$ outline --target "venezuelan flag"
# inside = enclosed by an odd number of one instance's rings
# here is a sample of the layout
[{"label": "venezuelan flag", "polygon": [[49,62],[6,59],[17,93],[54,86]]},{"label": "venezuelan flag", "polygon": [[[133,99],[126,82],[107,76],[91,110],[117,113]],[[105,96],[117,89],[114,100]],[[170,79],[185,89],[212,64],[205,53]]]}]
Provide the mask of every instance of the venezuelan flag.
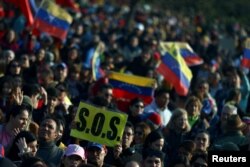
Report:
[{"label": "venezuelan flag", "polygon": [[52,1],[48,0],[44,0],[41,5],[36,14],[35,18],[34,27],[39,29],[41,31],[45,32],[62,40],[64,40],[66,37],[67,36],[67,32],[73,19],[72,18],[67,12]]},{"label": "venezuelan flag", "polygon": [[144,103],[149,104],[152,100],[153,95],[154,91],[155,80],[154,79],[138,76],[120,73],[112,72],[108,75],[109,81],[109,83],[114,87],[113,92],[113,96],[117,99],[121,99],[124,101],[129,101],[134,98],[138,97],[143,99],[144,101]]},{"label": "venezuelan flag", "polygon": [[104,45],[103,45],[99,43],[95,50],[91,59],[92,73],[93,78],[95,81],[105,76],[105,74],[103,70],[102,70],[100,65],[101,65],[100,55],[103,53],[104,49]]},{"label": "venezuelan flag", "polygon": [[243,57],[241,61],[241,66],[248,68],[250,68],[250,38],[247,38],[245,42],[245,49],[244,47]]},{"label": "venezuelan flag", "polygon": [[172,84],[176,90],[177,94],[184,96],[188,94],[188,89],[189,89],[192,77],[192,73],[185,61],[181,55],[179,50],[175,43],[176,42],[161,42],[160,44],[160,48],[163,53],[163,56],[161,57],[161,61],[156,69],[158,73],[162,74],[164,76],[165,80]]},{"label": "venezuelan flag", "polygon": [[184,59],[188,66],[192,66],[199,65],[203,63],[203,59],[198,56],[193,50],[189,44],[184,42],[176,42],[176,46],[180,51],[180,53]]}]

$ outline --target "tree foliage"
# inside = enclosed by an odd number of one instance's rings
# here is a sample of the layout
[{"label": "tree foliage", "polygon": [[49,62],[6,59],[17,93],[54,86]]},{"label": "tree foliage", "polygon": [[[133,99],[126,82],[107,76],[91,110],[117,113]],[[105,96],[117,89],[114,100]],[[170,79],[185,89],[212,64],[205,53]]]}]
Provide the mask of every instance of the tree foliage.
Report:
[{"label": "tree foliage", "polygon": [[226,23],[233,23],[238,22],[244,25],[249,27],[250,25],[250,21],[249,23],[250,17],[249,13],[250,11],[250,5],[249,0],[194,0],[141,0],[141,3],[148,3],[154,5],[160,6],[164,9],[167,9],[189,15],[201,13],[209,20],[218,19]]}]

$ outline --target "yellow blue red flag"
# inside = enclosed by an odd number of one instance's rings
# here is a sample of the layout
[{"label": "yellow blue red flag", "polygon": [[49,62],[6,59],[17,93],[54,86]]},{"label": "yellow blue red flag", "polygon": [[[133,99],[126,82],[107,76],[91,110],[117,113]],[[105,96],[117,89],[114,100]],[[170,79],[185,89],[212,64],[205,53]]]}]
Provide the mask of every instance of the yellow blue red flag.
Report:
[{"label": "yellow blue red flag", "polygon": [[159,73],[163,75],[166,81],[167,81],[173,85],[177,94],[184,96],[188,94],[188,92],[190,85],[192,77],[192,73],[182,56],[179,49],[175,42],[161,42],[160,45],[160,49],[162,53],[161,60],[161,61],[156,69]]},{"label": "yellow blue red flag", "polygon": [[[122,73],[112,72],[108,75],[109,81],[109,82],[113,87],[113,95],[116,99],[121,100],[121,98],[123,102],[123,106],[126,102],[128,102],[132,99],[137,97],[143,99],[146,104],[149,104],[152,100],[154,92],[154,87],[156,82],[154,79],[133,75],[126,74]],[[118,103],[118,108],[122,110],[123,109],[119,107]]]},{"label": "yellow blue red flag", "polygon": [[194,51],[188,43],[184,42],[175,42],[175,44],[177,48],[180,52],[181,55],[184,59],[188,66],[192,66],[199,65],[203,63],[203,59],[201,57],[200,58],[196,52],[194,52]]},{"label": "yellow blue red flag", "polygon": [[243,57],[241,61],[241,64],[243,67],[250,68],[250,38],[247,38],[245,42],[245,46],[243,54]]},{"label": "yellow blue red flag", "polygon": [[73,20],[69,13],[65,10],[56,4],[52,1],[48,0],[44,0],[41,5],[36,14],[34,24],[34,28],[36,28],[43,32],[45,32],[62,40],[63,40],[66,38],[69,27]]}]

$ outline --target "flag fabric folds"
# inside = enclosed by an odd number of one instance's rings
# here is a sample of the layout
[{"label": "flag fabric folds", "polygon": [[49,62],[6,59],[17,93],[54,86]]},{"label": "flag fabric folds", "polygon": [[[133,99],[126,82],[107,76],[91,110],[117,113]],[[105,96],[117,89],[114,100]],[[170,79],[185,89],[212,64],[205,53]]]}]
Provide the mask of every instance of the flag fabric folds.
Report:
[{"label": "flag fabric folds", "polygon": [[105,74],[103,70],[101,68],[101,61],[100,56],[103,52],[104,49],[101,48],[105,47],[100,43],[95,47],[93,47],[89,49],[86,53],[86,57],[84,61],[83,62],[83,67],[86,68],[90,69],[92,70],[92,74],[93,78],[95,81],[105,76]]},{"label": "flag fabric folds", "polygon": [[176,47],[180,50],[180,53],[184,59],[188,66],[192,66],[199,65],[203,63],[203,59],[198,56],[193,50],[189,44],[184,42],[175,42]]},{"label": "flag fabric folds", "polygon": [[34,28],[36,28],[43,32],[45,32],[53,36],[62,39],[60,40],[64,40],[66,38],[68,30],[73,19],[72,18],[65,10],[56,4],[52,1],[46,0],[44,0],[41,5],[36,14],[35,20],[34,23]]},{"label": "flag fabric folds", "polygon": [[161,42],[160,45],[161,53],[162,51],[161,61],[156,68],[157,72],[163,75],[166,81],[167,81],[173,85],[177,94],[184,96],[186,96],[188,93],[192,77],[192,73],[188,66],[187,65],[180,52],[179,47],[175,42]]},{"label": "flag fabric folds", "polygon": [[92,73],[93,78],[95,81],[105,76],[105,74],[103,70],[101,68],[101,62],[100,55],[101,55],[103,51],[102,51],[103,49],[101,48],[105,46],[101,46],[103,45],[99,43],[95,50],[91,59]]},{"label": "flag fabric folds", "polygon": [[144,101],[144,103],[148,104],[152,101],[154,90],[155,81],[154,79],[138,76],[121,73],[113,72],[112,72],[108,75],[109,81],[109,82],[113,87],[113,95],[116,99],[125,101],[129,101],[134,98],[138,97],[143,99]]},{"label": "flag fabric folds", "polygon": [[21,4],[19,0],[9,0],[8,2],[14,5],[19,8],[20,8],[20,10],[25,17],[27,22],[27,26],[31,26],[34,22],[34,18],[35,12],[34,10],[35,6],[35,0],[23,0]]},{"label": "flag fabric folds", "polygon": [[241,62],[241,66],[245,67],[246,68],[250,68],[250,38],[247,38],[245,42],[245,47],[243,52],[243,56]]}]

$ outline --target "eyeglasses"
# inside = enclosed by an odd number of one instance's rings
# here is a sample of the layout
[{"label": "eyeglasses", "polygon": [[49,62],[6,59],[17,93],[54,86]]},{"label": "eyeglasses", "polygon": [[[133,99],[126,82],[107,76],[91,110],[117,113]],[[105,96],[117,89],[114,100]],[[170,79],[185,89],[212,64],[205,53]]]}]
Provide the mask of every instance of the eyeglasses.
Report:
[{"label": "eyeglasses", "polygon": [[132,136],[133,134],[129,132],[124,132],[123,135]]},{"label": "eyeglasses", "polygon": [[144,108],[144,106],[140,105],[134,105],[135,108]]},{"label": "eyeglasses", "polygon": [[208,165],[199,163],[197,162],[196,161],[193,165],[193,167],[208,167]]}]

